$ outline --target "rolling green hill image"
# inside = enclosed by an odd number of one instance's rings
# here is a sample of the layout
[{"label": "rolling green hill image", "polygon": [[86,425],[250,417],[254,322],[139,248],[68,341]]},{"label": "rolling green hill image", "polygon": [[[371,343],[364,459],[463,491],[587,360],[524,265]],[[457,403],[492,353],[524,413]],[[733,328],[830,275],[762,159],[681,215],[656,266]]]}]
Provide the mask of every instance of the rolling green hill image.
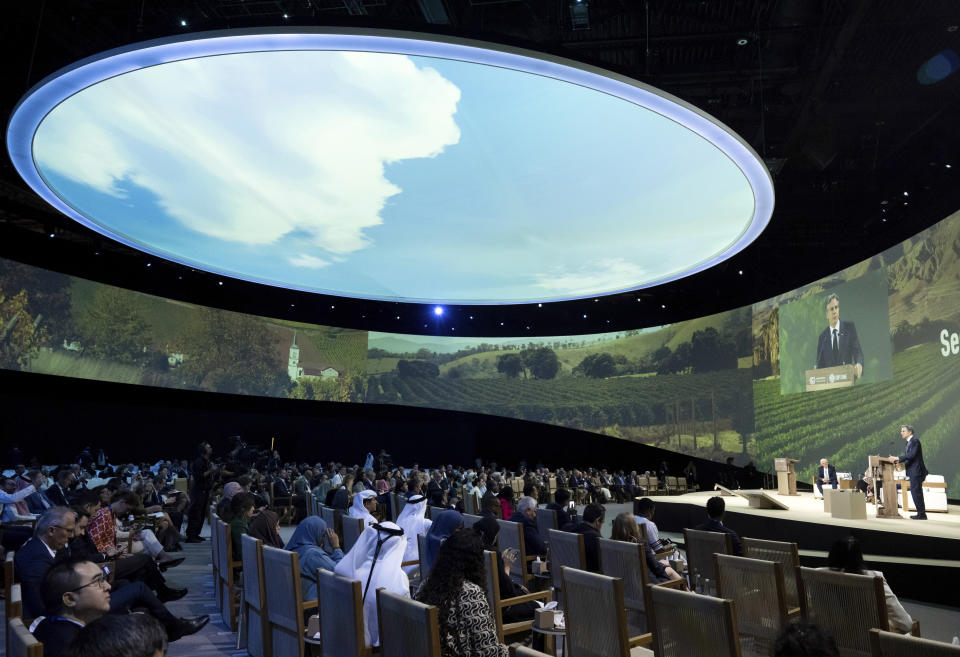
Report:
[{"label": "rolling green hill image", "polygon": [[[750,437],[753,425],[750,359],[750,308],[746,308],[655,329],[588,336],[572,336],[527,340],[457,339],[458,348],[436,348],[437,337],[370,335],[366,401],[471,411],[573,427],[718,460],[754,450]],[[399,346],[404,352],[390,352],[388,346]]]}]

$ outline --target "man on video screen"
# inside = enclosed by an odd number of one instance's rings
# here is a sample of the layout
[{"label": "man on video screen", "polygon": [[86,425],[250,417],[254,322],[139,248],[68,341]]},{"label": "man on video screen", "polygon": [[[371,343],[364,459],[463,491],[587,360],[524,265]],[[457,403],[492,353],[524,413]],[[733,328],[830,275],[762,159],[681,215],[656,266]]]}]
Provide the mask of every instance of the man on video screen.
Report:
[{"label": "man on video screen", "polygon": [[848,321],[840,322],[839,315],[839,300],[837,294],[830,294],[825,303],[826,316],[829,326],[820,333],[817,349],[816,368],[822,368],[843,365],[856,365],[856,378],[861,378],[863,371],[863,354],[859,341],[855,325]]}]

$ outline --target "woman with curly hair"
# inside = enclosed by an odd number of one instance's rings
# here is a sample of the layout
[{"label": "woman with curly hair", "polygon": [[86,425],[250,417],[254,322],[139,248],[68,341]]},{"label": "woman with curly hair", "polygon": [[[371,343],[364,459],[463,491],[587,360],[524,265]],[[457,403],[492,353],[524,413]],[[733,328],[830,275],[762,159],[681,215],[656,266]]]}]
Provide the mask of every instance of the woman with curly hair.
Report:
[{"label": "woman with curly hair", "polygon": [[648,542],[642,541],[639,527],[634,515],[628,511],[618,515],[613,521],[611,539],[639,544],[643,544],[650,583],[661,583],[666,581],[682,579],[680,575],[672,568],[661,561],[657,560]]},{"label": "woman with curly hair", "polygon": [[483,560],[483,545],[479,535],[471,531],[461,531],[452,534],[441,545],[429,577],[416,598],[423,603],[436,606],[438,611],[441,641],[441,653],[443,657],[508,657],[508,648],[498,640],[496,629],[484,589],[485,575]]}]

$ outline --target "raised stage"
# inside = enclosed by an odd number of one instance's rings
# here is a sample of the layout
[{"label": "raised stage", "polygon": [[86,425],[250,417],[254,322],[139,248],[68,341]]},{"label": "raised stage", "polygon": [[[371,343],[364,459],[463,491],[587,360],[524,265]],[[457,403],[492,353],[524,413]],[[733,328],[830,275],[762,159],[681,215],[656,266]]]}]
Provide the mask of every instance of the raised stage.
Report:
[{"label": "raised stage", "polygon": [[[853,534],[861,541],[868,568],[883,571],[896,594],[906,598],[957,606],[957,588],[960,584],[960,506],[949,504],[947,513],[929,513],[926,521],[911,520],[901,509],[901,518],[875,518],[875,506],[867,504],[867,520],[840,520],[823,511],[823,500],[814,499],[812,493],[801,493],[796,496],[781,496],[768,489],[765,493],[788,509],[764,509],[751,507],[747,499],[736,496],[723,496],[726,506],[725,524],[742,536],[799,543],[802,566],[824,566],[829,548],[837,539]],[[721,494],[713,490],[674,496],[651,496],[657,505],[654,520],[662,532],[682,534],[683,528],[696,526],[706,520],[705,506],[708,498]]]}]

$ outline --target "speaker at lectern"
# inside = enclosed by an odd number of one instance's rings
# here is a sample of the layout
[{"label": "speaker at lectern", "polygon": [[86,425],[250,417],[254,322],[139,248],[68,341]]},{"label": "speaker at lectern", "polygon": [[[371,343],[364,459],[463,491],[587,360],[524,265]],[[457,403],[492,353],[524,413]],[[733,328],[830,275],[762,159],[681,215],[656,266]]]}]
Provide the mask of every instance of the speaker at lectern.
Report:
[{"label": "speaker at lectern", "polygon": [[778,491],[778,495],[789,495],[793,496],[797,495],[796,482],[796,477],[794,465],[799,460],[788,458],[776,458],[774,468],[777,473]]}]

